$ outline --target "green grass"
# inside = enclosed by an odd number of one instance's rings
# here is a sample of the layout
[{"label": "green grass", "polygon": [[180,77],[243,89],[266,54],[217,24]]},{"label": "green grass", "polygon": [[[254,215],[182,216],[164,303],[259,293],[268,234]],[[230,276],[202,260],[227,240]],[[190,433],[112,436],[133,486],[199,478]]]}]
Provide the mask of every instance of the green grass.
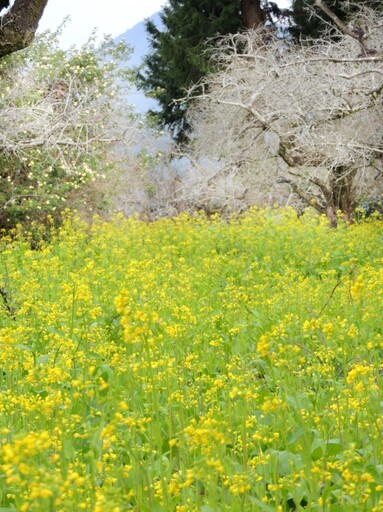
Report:
[{"label": "green grass", "polygon": [[232,221],[183,216],[149,224],[119,217],[108,223],[95,219],[92,228],[71,217],[50,243],[32,251],[27,240],[3,238],[1,255],[2,285],[0,332],[0,510],[39,511],[143,512],[306,511],[339,512],[383,510],[382,371],[383,226],[378,220],[330,231],[323,219],[308,215],[298,219],[291,210],[256,210]]}]

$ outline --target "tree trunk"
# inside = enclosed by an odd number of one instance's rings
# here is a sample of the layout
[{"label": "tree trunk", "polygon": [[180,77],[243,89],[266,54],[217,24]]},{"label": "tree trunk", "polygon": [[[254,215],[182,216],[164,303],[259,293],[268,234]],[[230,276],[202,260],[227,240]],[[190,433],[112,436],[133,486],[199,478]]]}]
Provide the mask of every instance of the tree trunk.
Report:
[{"label": "tree trunk", "polygon": [[242,14],[243,24],[244,28],[248,29],[252,29],[256,28],[264,23],[265,17],[264,13],[260,5],[260,0],[242,0]]},{"label": "tree trunk", "polygon": [[33,40],[40,20],[48,0],[16,0],[11,9],[7,14],[0,18],[0,58],[19,50],[25,48],[31,44]]},{"label": "tree trunk", "polygon": [[355,198],[354,179],[356,172],[355,170],[348,170],[341,166],[337,166],[332,172],[329,185],[331,192],[331,200],[327,202],[326,209],[326,215],[332,227],[337,227],[337,212],[342,212],[345,220],[348,224],[354,223],[355,207]]}]

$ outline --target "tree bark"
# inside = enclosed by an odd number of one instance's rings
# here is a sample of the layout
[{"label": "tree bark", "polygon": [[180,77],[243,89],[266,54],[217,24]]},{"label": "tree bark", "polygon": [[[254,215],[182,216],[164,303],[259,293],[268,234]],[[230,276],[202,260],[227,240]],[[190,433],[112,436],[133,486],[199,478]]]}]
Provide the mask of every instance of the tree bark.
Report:
[{"label": "tree bark", "polygon": [[260,0],[242,0],[242,14],[243,24],[244,28],[248,29],[252,29],[256,28],[264,23],[265,17],[264,13],[260,5]]},{"label": "tree bark", "polygon": [[0,59],[7,55],[25,48],[31,44],[34,38],[38,25],[48,0],[16,0],[9,12],[0,18]]},{"label": "tree bark", "polygon": [[356,170],[352,169],[348,169],[343,166],[339,166],[334,169],[330,178],[330,185],[332,193],[332,202],[335,212],[340,211],[344,214],[345,221],[349,224],[353,223],[355,210],[355,198],[354,181]]}]

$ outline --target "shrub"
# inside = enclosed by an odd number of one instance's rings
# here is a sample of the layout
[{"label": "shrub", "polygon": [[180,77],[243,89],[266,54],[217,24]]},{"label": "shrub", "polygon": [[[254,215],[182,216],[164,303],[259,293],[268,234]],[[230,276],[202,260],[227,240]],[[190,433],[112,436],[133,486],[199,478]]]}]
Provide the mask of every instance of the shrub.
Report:
[{"label": "shrub", "polygon": [[[9,229],[20,223],[27,227],[35,220],[43,221],[50,216],[58,220],[62,211],[67,205],[72,193],[90,183],[107,170],[106,150],[113,141],[121,137],[121,133],[131,121],[131,117],[118,112],[120,105],[117,99],[121,89],[130,83],[129,72],[123,67],[130,50],[123,44],[106,39],[97,47],[93,36],[84,46],[63,51],[58,44],[58,33],[47,33],[38,37],[35,43],[27,49],[7,57],[0,62],[0,113],[0,228]],[[124,118],[124,125],[119,121]]]}]

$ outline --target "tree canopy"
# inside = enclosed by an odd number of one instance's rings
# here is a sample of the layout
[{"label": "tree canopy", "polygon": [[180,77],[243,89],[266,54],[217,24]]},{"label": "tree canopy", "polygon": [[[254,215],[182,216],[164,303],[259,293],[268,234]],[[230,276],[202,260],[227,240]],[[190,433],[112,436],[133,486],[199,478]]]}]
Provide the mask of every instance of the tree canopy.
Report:
[{"label": "tree canopy", "polygon": [[332,226],[337,226],[339,209],[349,223],[353,220],[357,203],[372,196],[381,197],[383,168],[382,125],[383,86],[382,73],[383,51],[382,15],[379,11],[360,9],[356,16],[346,24],[333,12],[323,0],[315,0],[315,4],[329,17],[338,29],[336,38],[329,33],[311,43],[291,44],[288,48],[284,42],[264,30],[250,31],[221,39],[217,48],[216,60],[220,63],[219,69],[205,78],[196,95],[191,91],[192,104],[188,113],[193,130],[193,137],[189,149],[192,154],[190,161],[216,167],[214,175],[207,176],[206,182],[209,186],[222,176],[235,182],[241,180],[242,195],[255,189],[263,190],[277,202],[292,201],[290,194],[304,205],[314,207],[320,214],[326,214]]},{"label": "tree canopy", "polygon": [[139,75],[140,87],[159,101],[160,109],[157,113],[161,125],[166,126],[170,129],[177,139],[182,140],[188,127],[185,114],[187,107],[178,100],[185,97],[186,90],[192,85],[196,83],[213,69],[210,59],[210,53],[206,44],[208,40],[224,34],[235,33],[244,28],[255,28],[264,22],[267,16],[272,16],[273,10],[278,9],[277,3],[258,0],[170,0],[161,14],[162,29],[149,21],[147,27],[152,50],[145,62],[145,66]]},{"label": "tree canopy", "polygon": [[[162,27],[158,27],[152,22],[147,22],[147,29],[151,46],[151,50],[139,75],[139,85],[149,95],[156,98],[160,107],[155,113],[161,126],[168,127],[178,141],[183,141],[189,129],[186,115],[187,106],[182,100],[190,86],[198,82],[213,70],[209,45],[218,36],[239,32],[244,29],[253,29],[263,24],[268,18],[272,24],[279,19],[289,26],[291,22],[291,32],[297,37],[308,37],[315,38],[335,27],[334,20],[318,8],[316,0],[292,0],[292,10],[279,8],[277,3],[264,0],[170,0],[161,14]],[[382,0],[362,0],[358,3],[341,0],[334,0],[328,3],[332,11],[340,20],[345,21],[360,8],[371,8],[376,10],[382,7]]]},{"label": "tree canopy", "polygon": [[168,126],[173,133],[181,139],[186,127],[185,106],[174,101],[185,96],[187,90],[191,84],[195,83],[211,69],[209,58],[205,48],[205,39],[224,33],[237,32],[241,25],[241,20],[238,10],[237,2],[215,2],[211,0],[191,0],[184,1],[171,0],[165,8],[161,14],[162,30],[149,21],[146,26],[152,49],[145,63],[145,68],[139,76],[140,84],[143,89],[155,97],[159,103],[161,111],[155,113],[159,116],[160,124]]}]

